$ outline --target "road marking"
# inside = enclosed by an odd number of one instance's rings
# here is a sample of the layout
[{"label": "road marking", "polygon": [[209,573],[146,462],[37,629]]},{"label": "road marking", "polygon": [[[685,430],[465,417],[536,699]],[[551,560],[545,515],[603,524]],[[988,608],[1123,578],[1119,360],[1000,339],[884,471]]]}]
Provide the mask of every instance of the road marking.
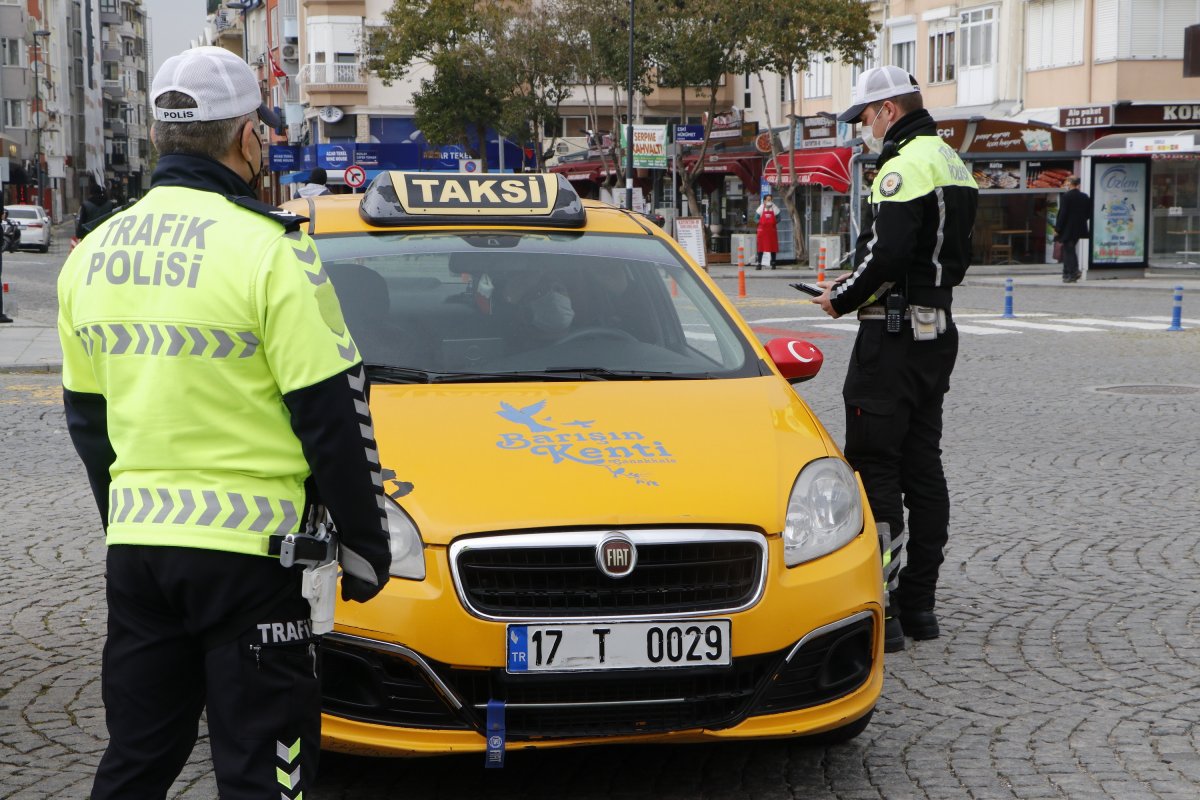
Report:
[{"label": "road marking", "polygon": [[956,327],[959,332],[976,335],[1014,334],[1020,333],[1019,331],[1011,330],[990,328],[974,325],[958,324],[956,321]]},{"label": "road marking", "polygon": [[1101,332],[1103,329],[1091,327],[1029,322],[1020,320],[998,319],[992,319],[986,320],[982,319],[978,321],[991,325],[1024,329],[1066,333],[1083,332]]},{"label": "road marking", "polygon": [[1057,319],[1052,322],[1077,325],[1098,325],[1143,330],[1152,330],[1156,331],[1163,330],[1165,325],[1151,322],[1142,322],[1122,320],[1112,320],[1089,318],[1073,318],[1069,319]]},{"label": "road marking", "polygon": [[[1171,324],[1173,318],[1169,316],[1137,316],[1130,319],[1158,322],[1162,322],[1167,324]],[[1200,326],[1200,319],[1182,318],[1180,323],[1195,326]]]}]

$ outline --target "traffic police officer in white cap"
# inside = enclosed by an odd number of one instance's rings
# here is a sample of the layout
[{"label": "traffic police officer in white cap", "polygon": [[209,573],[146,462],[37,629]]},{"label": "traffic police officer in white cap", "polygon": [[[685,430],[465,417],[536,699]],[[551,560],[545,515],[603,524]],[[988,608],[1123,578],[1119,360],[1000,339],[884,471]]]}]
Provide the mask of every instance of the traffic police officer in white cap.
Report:
[{"label": "traffic police officer in white cap", "polygon": [[[851,106],[837,118],[842,122],[861,123],[864,143],[879,155],[870,200],[871,216],[860,231],[852,269],[814,300],[833,318],[856,311],[860,326],[843,391],[847,417],[845,456],[861,475],[875,519],[890,526],[891,544],[885,555],[885,574],[891,590],[884,649],[903,650],[905,634],[917,640],[936,638],[940,632],[934,609],[937,577],[948,535],[949,497],[941,460],[942,408],[956,358],[959,337],[951,316],[952,288],[961,282],[969,265],[978,193],[973,177],[954,150],[941,141],[914,77],[896,66],[865,70],[854,87]],[[895,579],[902,549],[908,561]],[[904,507],[908,509],[907,546],[905,532]]]},{"label": "traffic police officer in white cap", "polygon": [[298,537],[328,555],[328,547],[302,535],[330,515],[340,534],[343,599],[367,601],[389,580],[390,552],[379,461],[366,397],[363,365],[312,241],[299,228],[304,219],[253,199],[263,157],[257,123],[279,124],[261,104],[258,81],[246,63],[224,49],[203,46],[166,60],[153,81],[154,142],[160,156],[147,197],[94,229],[71,254],[58,280],[64,397],[69,431],[87,472],[106,532],[108,623],[101,682],[110,739],[95,778],[91,798],[163,798],[193,750],[201,711],[206,710],[216,780],[223,800],[298,798],[311,789],[320,748],[320,653],[298,567],[290,565]]}]

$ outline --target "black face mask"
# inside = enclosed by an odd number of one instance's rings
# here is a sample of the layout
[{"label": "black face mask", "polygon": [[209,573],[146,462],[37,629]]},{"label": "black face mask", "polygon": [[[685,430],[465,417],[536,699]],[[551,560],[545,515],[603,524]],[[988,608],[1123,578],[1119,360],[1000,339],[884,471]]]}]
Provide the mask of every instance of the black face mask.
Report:
[{"label": "black face mask", "polygon": [[252,175],[247,181],[248,186],[257,193],[260,184],[262,169],[261,160],[262,142],[256,132],[255,136],[258,140],[260,145],[260,159],[257,167],[247,159],[244,159],[252,171]]}]

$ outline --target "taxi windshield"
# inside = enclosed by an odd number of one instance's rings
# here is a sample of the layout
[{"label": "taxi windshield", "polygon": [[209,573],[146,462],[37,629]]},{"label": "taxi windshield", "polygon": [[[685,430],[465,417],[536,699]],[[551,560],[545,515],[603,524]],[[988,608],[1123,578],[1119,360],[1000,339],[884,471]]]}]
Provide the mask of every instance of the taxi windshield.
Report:
[{"label": "taxi windshield", "polygon": [[347,325],[376,380],[413,381],[579,379],[597,380],[747,377],[761,375],[755,354],[719,303],[674,252],[656,237],[572,232],[457,231],[327,235],[316,238],[322,262],[338,293]]}]

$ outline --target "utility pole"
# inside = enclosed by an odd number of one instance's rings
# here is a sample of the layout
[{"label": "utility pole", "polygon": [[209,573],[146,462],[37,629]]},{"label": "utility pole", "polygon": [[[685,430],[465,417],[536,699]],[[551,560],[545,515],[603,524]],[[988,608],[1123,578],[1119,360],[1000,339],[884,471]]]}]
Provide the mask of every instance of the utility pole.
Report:
[{"label": "utility pole", "polygon": [[43,50],[42,40],[50,36],[50,30],[35,30],[33,34],[35,41],[35,57],[34,66],[35,88],[35,114],[37,114],[36,129],[35,133],[36,137],[35,157],[36,161],[36,177],[37,205],[44,207],[42,155],[42,136],[43,116],[40,95],[40,78],[38,64],[42,60]]},{"label": "utility pole", "polygon": [[635,5],[633,0],[629,1],[629,41],[627,91],[626,161],[626,206],[631,212],[633,208],[633,150],[634,146],[633,137],[633,102],[634,80],[634,41]]}]

